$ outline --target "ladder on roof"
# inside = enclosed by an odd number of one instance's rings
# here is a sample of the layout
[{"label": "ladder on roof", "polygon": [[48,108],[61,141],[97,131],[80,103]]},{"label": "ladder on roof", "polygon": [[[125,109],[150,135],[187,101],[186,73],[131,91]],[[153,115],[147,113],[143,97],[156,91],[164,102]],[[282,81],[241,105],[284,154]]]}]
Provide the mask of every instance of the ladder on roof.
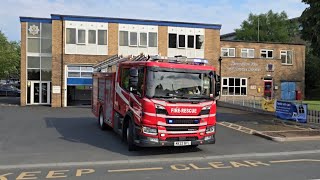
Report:
[{"label": "ladder on roof", "polygon": [[150,57],[146,56],[142,54],[137,56],[132,57],[128,57],[124,58],[120,56],[116,55],[114,55],[110,57],[104,61],[97,64],[93,66],[95,72],[101,72],[102,69],[106,69],[107,71],[105,72],[108,72],[109,68],[113,67],[112,66],[122,62],[129,61],[148,61]]}]

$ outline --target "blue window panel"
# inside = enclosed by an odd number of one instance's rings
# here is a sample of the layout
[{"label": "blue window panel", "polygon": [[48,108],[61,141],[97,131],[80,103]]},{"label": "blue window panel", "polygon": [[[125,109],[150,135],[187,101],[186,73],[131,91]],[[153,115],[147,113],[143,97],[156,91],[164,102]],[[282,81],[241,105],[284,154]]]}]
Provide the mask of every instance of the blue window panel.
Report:
[{"label": "blue window panel", "polygon": [[67,78],[67,85],[92,85],[92,78]]},{"label": "blue window panel", "polygon": [[282,82],[281,85],[281,98],[282,100],[286,100],[291,101],[296,99],[296,83],[294,82]]}]

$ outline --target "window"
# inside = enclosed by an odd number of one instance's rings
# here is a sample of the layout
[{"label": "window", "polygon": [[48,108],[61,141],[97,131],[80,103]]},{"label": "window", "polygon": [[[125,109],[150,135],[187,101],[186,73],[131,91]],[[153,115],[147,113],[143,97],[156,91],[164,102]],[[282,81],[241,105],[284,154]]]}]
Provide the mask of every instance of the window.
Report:
[{"label": "window", "polygon": [[179,38],[179,48],[185,48],[185,35],[180,35],[178,36]]},{"label": "window", "polygon": [[52,25],[47,23],[42,23],[41,26],[41,37],[43,38],[52,39]]},{"label": "window", "polygon": [[177,48],[177,34],[175,34],[169,33],[169,48]]},{"label": "window", "polygon": [[145,68],[141,67],[139,68],[138,69],[138,83],[137,90],[137,94],[141,96],[142,94],[143,96],[144,84],[143,86],[144,82],[145,77],[144,79],[145,75],[144,74],[144,69]]},{"label": "window", "polygon": [[137,32],[130,32],[130,46],[137,46],[138,44],[137,45],[138,41],[138,36]]},{"label": "window", "polygon": [[245,78],[223,78],[222,89],[222,95],[228,95],[243,96],[247,95],[247,79]]},{"label": "window", "polygon": [[44,69],[51,69],[52,65],[52,58],[50,57],[41,57],[41,68]]},{"label": "window", "polygon": [[292,65],[293,63],[293,51],[282,50],[280,53],[282,62],[282,64]]},{"label": "window", "polygon": [[78,39],[77,44],[85,44],[86,42],[86,31],[84,30],[79,29],[78,32]]},{"label": "window", "polygon": [[89,30],[88,33],[88,43],[91,44],[96,44],[96,30]]},{"label": "window", "polygon": [[262,50],[260,51],[261,53],[261,58],[263,58],[272,59],[273,57],[273,50]]},{"label": "window", "polygon": [[148,42],[147,37],[147,33],[143,32],[140,33],[139,46],[147,47],[148,44],[146,43]]},{"label": "window", "polygon": [[86,78],[91,78],[92,76],[93,69],[92,66],[68,66],[68,77],[77,77],[81,78],[79,77]]},{"label": "window", "polygon": [[194,48],[194,36],[192,35],[188,35],[188,48]]},{"label": "window", "polygon": [[98,30],[98,45],[107,45],[107,30]]},{"label": "window", "polygon": [[40,67],[40,57],[28,57],[27,62],[27,68],[33,68],[31,69],[35,68],[39,69]]},{"label": "window", "polygon": [[28,33],[28,37],[40,37],[40,23],[32,22],[28,22],[28,27],[27,31]]},{"label": "window", "polygon": [[119,34],[119,45],[122,46],[128,46],[129,45],[128,40],[128,31],[120,31]]},{"label": "window", "polygon": [[50,39],[41,39],[41,53],[47,53],[51,54],[52,52],[52,40]]},{"label": "window", "polygon": [[33,53],[40,53],[40,39],[38,38],[28,38],[28,52]]},{"label": "window", "polygon": [[69,44],[76,44],[76,29],[74,28],[67,28],[66,31],[66,43]]},{"label": "window", "polygon": [[244,58],[254,58],[254,49],[241,49],[241,57]]},{"label": "window", "polygon": [[224,57],[235,57],[235,48],[222,48],[221,51],[221,56]]},{"label": "window", "polygon": [[129,91],[129,82],[130,72],[129,70],[131,69],[127,68],[123,68],[121,72],[121,87],[126,90]]},{"label": "window", "polygon": [[149,47],[157,47],[157,33],[153,32],[149,32]]},{"label": "window", "polygon": [[196,49],[204,49],[204,36],[202,35],[196,35]]}]

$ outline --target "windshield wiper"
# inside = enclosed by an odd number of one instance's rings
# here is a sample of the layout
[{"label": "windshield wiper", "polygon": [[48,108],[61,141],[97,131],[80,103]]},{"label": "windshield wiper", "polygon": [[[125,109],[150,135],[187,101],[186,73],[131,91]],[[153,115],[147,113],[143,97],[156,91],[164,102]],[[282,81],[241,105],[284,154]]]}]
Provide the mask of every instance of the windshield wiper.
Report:
[{"label": "windshield wiper", "polygon": [[178,98],[183,99],[187,99],[189,98],[184,96],[182,95],[183,96],[174,94],[169,94],[167,95],[156,95],[152,97],[155,98]]},{"label": "windshield wiper", "polygon": [[211,98],[206,95],[190,95],[186,96],[183,96],[189,99],[209,99]]}]

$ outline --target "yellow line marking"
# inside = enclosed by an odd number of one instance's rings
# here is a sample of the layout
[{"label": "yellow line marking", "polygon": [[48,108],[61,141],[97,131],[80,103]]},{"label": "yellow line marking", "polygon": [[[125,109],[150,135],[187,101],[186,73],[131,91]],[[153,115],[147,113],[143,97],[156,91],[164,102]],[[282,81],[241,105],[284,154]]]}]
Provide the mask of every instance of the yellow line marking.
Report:
[{"label": "yellow line marking", "polygon": [[127,172],[142,171],[146,171],[159,170],[163,170],[163,167],[155,167],[153,168],[143,168],[129,169],[123,169],[113,170],[109,170],[107,171],[112,173],[118,172]]},{"label": "yellow line marking", "polygon": [[272,163],[283,163],[298,162],[320,162],[320,160],[314,159],[295,159],[291,160],[283,160],[271,161],[268,162]]}]

